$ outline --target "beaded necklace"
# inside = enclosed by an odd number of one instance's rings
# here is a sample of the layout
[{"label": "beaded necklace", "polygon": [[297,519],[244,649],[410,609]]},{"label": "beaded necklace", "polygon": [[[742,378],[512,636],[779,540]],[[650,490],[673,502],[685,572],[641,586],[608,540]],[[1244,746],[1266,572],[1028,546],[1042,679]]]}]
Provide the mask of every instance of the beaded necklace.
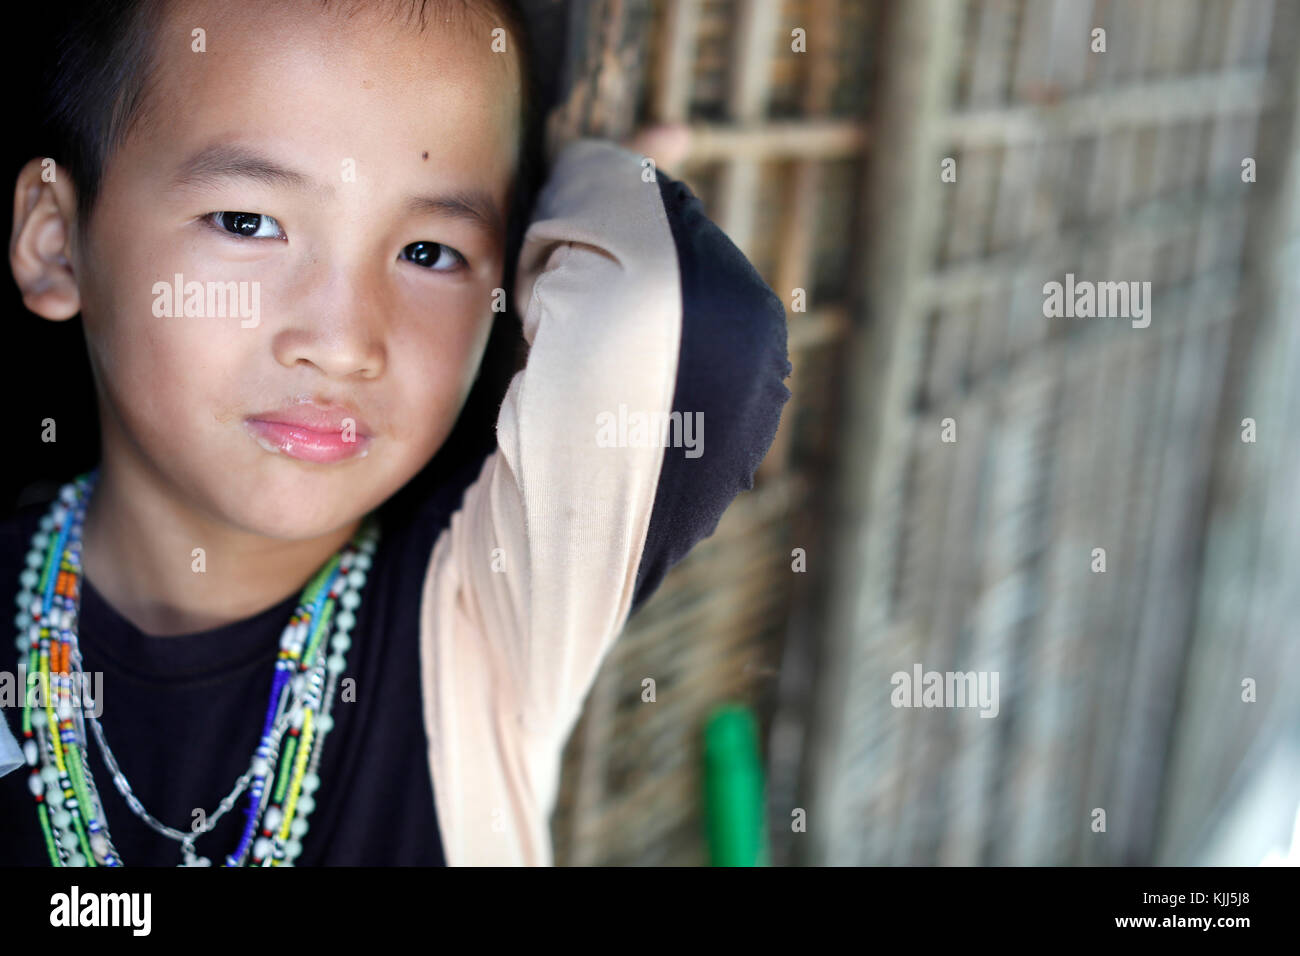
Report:
[{"label": "beaded necklace", "polygon": [[225,858],[225,866],[291,866],[300,854],[320,782],[318,771],[324,742],[335,722],[330,712],[339,675],[345,668],[356,610],[377,543],[379,526],[369,517],[353,539],[309,581],[282,636],[262,735],[249,767],[215,812],[187,833],[166,826],[147,813],[122,774],[93,712],[93,702],[83,695],[82,706],[74,706],[73,687],[86,688],[77,636],[81,573],[81,535],[86,506],[99,474],[94,470],[65,485],[34,536],[20,580],[17,647],[37,685],[25,692],[22,724],[24,757],[30,769],[29,781],[49,857],[53,866],[123,866],[112,842],[88,760],[87,715],[115,785],[133,812],[154,830],[180,843],[184,866],[209,866],[210,860],[196,855],[193,842],[211,830],[247,789],[246,822],[237,848]]}]

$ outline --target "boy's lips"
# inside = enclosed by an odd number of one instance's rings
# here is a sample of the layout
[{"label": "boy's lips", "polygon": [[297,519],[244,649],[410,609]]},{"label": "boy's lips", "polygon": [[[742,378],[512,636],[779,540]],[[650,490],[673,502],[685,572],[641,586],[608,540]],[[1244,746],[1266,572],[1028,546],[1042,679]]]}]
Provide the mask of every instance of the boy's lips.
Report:
[{"label": "boy's lips", "polygon": [[365,456],[372,438],[368,426],[348,406],[307,401],[290,404],[279,409],[257,413],[244,418],[245,426],[249,433],[266,450],[310,462],[329,463]]}]

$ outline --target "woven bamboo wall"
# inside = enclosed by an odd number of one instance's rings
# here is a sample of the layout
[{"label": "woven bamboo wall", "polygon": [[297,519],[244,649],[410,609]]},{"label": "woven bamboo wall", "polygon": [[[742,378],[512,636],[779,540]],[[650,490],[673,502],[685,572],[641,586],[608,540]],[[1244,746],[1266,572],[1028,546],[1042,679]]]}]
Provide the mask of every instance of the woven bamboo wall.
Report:
[{"label": "woven bamboo wall", "polygon": [[[633,621],[602,672],[569,746],[554,828],[558,863],[701,863],[699,731],[713,705],[733,697],[757,706],[765,735],[774,862],[995,864],[1199,862],[1219,820],[1250,783],[1261,745],[1299,744],[1293,588],[1300,447],[1286,432],[1300,413],[1300,339],[1294,322],[1300,165],[1295,138],[1300,5],[1293,0],[675,0],[592,0],[570,14],[570,101],[556,122],[567,130],[623,135],[639,120],[689,120],[696,134],[684,177],[790,307],[796,287],[810,291],[808,312],[789,311],[794,396],[759,481]],[[1092,281],[1151,281],[1151,327],[1136,330],[1124,319],[1046,319],[1042,284],[1070,273]],[[925,670],[998,672],[1000,715],[891,707],[892,673]],[[1274,421],[1268,448],[1240,442],[1240,420],[1250,413]],[[1241,709],[1240,679],[1261,675],[1260,707]],[[791,573],[791,548],[806,548],[810,574]],[[657,679],[658,703],[641,703],[641,678]],[[1093,548],[1106,549],[1107,573],[1092,572]],[[807,834],[790,829],[795,808],[808,812]],[[792,29],[806,30],[807,53],[790,49]],[[1242,182],[1244,157],[1257,160],[1258,181]],[[1107,832],[1092,832],[1093,808],[1107,810]],[[1106,52],[1090,49],[1094,27],[1106,29]],[[943,419],[956,422],[957,441],[941,441]],[[955,161],[955,183],[939,176],[945,158]]]},{"label": "woven bamboo wall", "polygon": [[[1256,380],[1234,368],[1271,362],[1269,415],[1294,407],[1294,303],[1262,295],[1258,234],[1276,230],[1277,205],[1295,174],[1293,152],[1269,140],[1294,121],[1296,5],[1242,0],[1197,3],[1087,0],[919,0],[894,6],[883,85],[872,133],[891,150],[873,170],[870,222],[894,225],[889,244],[875,244],[864,259],[869,307],[879,319],[856,352],[862,380],[851,404],[846,439],[836,586],[826,625],[833,668],[819,674],[818,752],[812,774],[815,829],[806,859],[830,863],[989,864],[1132,863],[1195,858],[1194,838],[1241,767],[1244,742],[1263,727],[1295,739],[1294,709],[1275,681],[1255,712],[1239,704],[1240,679],[1294,660],[1293,640],[1278,630],[1281,591],[1246,587],[1222,566],[1233,545],[1251,550],[1263,507],[1279,502],[1262,462],[1285,463],[1295,481],[1295,444],[1277,433],[1264,456],[1239,440],[1242,390]],[[1126,319],[1045,319],[1043,284],[1071,273],[1091,281],[1151,281],[1151,327],[1135,330]],[[998,672],[1001,713],[988,721],[972,710],[893,708],[890,677],[919,663],[927,670]],[[1241,502],[1206,552],[1206,518],[1234,471],[1251,474],[1260,494]],[[1261,631],[1220,632],[1234,590],[1253,593]],[[1243,157],[1264,169],[1257,183],[1242,182]],[[940,161],[956,159],[957,181],[941,182]],[[1106,52],[1089,49],[1093,27],[1106,29]],[[1093,548],[1107,550],[1106,574],[1092,572]],[[1091,830],[1093,808],[1107,811],[1106,833]],[[956,422],[956,442],[941,441],[941,421]],[[1293,545],[1273,555],[1293,569]]]}]

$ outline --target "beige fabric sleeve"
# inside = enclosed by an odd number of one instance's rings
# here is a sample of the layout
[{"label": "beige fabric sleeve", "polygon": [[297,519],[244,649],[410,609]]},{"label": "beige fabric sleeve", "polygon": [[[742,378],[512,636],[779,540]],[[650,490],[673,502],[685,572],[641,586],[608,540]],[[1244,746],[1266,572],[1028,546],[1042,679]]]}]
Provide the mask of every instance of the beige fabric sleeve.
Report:
[{"label": "beige fabric sleeve", "polygon": [[681,333],[682,305],[675,247],[654,176],[644,181],[641,156],[604,141],[579,139],[559,155],[539,199],[518,260],[515,302],[530,349],[525,366],[510,383],[498,420],[496,447],[434,548],[424,587],[421,612],[422,683],[436,801],[448,862],[550,862],[545,822],[553,803],[560,752],[603,658],[627,621],[665,449],[652,442],[642,447],[600,447],[597,437],[600,413],[671,411]]}]

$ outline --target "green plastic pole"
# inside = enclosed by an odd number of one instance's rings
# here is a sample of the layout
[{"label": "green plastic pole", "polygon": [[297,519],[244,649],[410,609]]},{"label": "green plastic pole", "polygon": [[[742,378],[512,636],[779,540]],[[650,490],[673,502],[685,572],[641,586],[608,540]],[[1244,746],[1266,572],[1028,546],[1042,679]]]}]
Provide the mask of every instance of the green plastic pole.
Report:
[{"label": "green plastic pole", "polygon": [[706,724],[704,736],[704,805],[706,830],[711,866],[767,866],[769,861],[764,808],[764,778],[758,739],[757,722],[750,708],[740,704],[729,704],[716,709]]}]

